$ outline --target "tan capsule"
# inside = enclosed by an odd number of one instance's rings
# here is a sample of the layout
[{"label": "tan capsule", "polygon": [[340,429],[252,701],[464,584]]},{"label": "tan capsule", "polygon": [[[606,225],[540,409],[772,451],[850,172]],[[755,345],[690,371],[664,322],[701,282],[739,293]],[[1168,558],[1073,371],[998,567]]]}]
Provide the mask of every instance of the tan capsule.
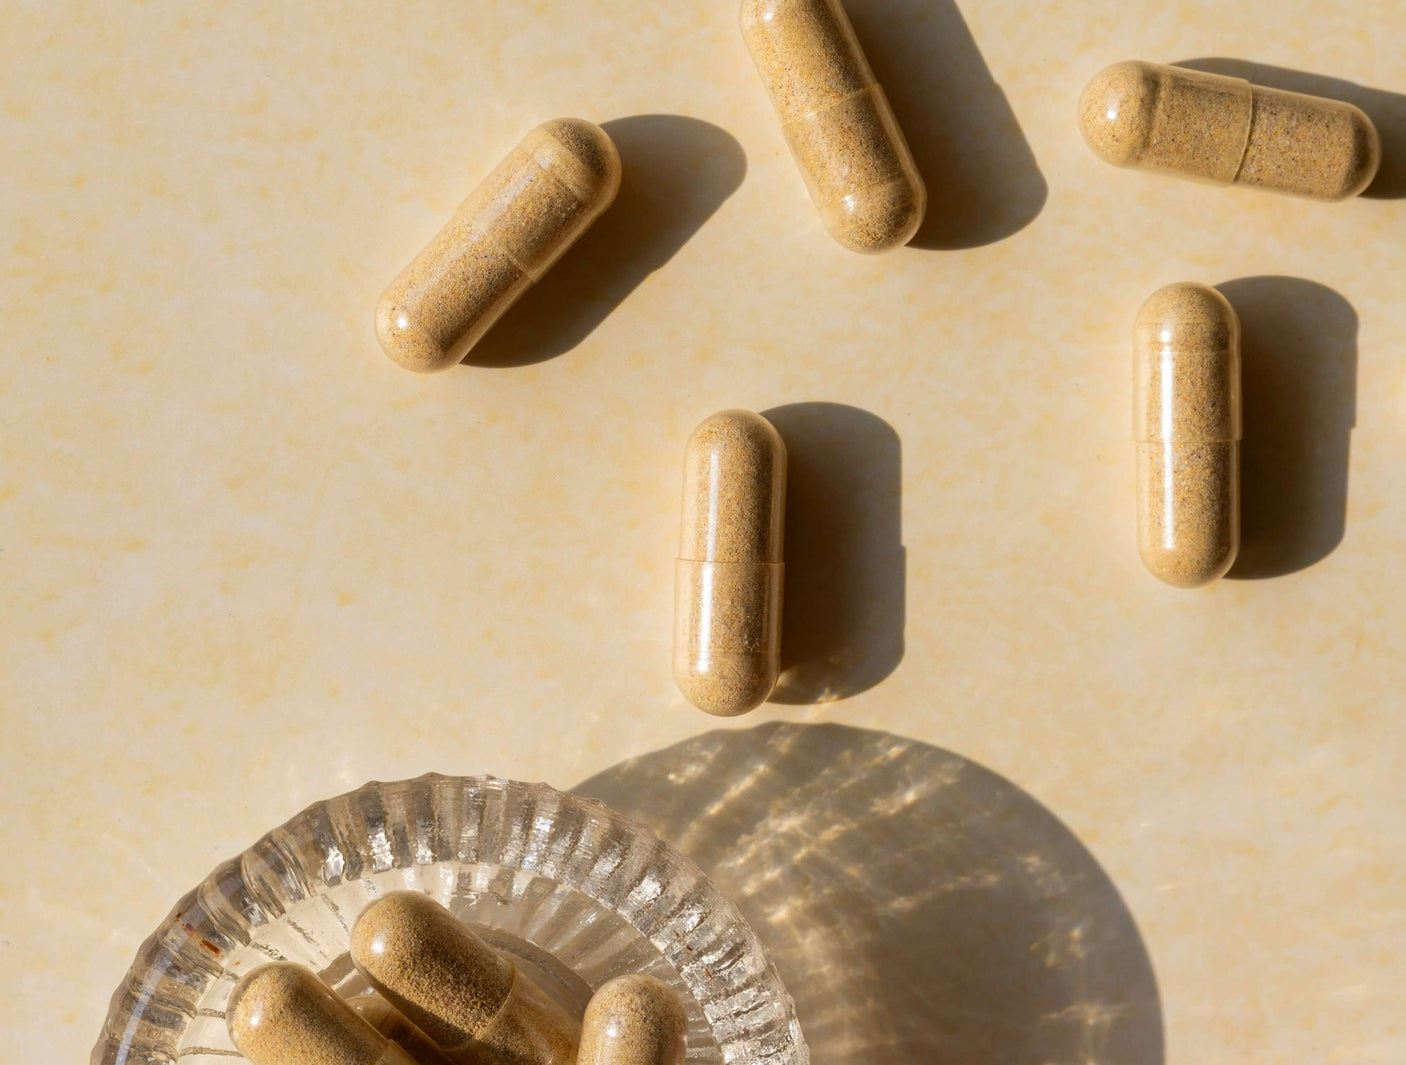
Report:
[{"label": "tan capsule", "polygon": [[556,119],[534,128],[467,198],[449,222],[387,288],[377,304],[375,319],[378,338],[388,356],[405,368],[421,372],[443,370],[457,364],[512,303],[555,262],[610,205],[619,189],[621,169],[617,150],[604,129],[580,119]]},{"label": "tan capsule", "polygon": [[572,1065],[579,1040],[580,1025],[508,959],[494,950],[446,909],[419,892],[393,892],[369,904],[352,927],[351,960],[385,998],[456,1063],[479,1065],[485,1056],[506,1065]]},{"label": "tan capsule", "polygon": [[1138,477],[1139,553],[1150,572],[1170,585],[1188,588],[1206,584],[1224,575],[1233,563],[1239,546],[1239,485],[1241,422],[1241,368],[1238,317],[1229,302],[1215,289],[1196,283],[1177,283],[1158,290],[1141,306],[1134,329],[1135,377],[1134,421]]},{"label": "tan capsule", "polygon": [[826,228],[838,242],[850,250],[875,254],[906,244],[918,230],[926,208],[926,190],[889,103],[863,53],[840,0],[743,0],[740,13],[741,32],[783,127],[784,134]]},{"label": "tan capsule", "polygon": [[[427,1036],[412,1024],[382,996],[373,994],[362,994],[347,1000],[349,1006],[383,1036],[397,1045],[409,1055],[417,1065],[450,1065],[450,1061]],[[484,1062],[489,1060],[485,1055]]]},{"label": "tan capsule", "polygon": [[1084,89],[1079,106],[1081,130],[1088,144],[1102,159],[1116,166],[1170,173],[1220,184],[1238,184],[1327,201],[1340,200],[1359,194],[1373,181],[1381,159],[1380,137],[1368,116],[1350,103],[1253,85],[1241,78],[1131,60],[1110,66],[1095,76]]},{"label": "tan capsule", "polygon": [[774,687],[779,670],[783,580],[783,545],[787,455],[783,440],[769,421],[751,411],[729,410],[710,416],[695,429],[685,448],[681,546],[676,568],[674,675],[681,692],[695,706],[714,715],[731,716],[745,713],[763,702]]},{"label": "tan capsule", "polygon": [[683,1065],[686,1048],[687,1015],[679,996],[666,983],[648,975],[632,974],[611,979],[595,992],[586,1009],[577,1065]]},{"label": "tan capsule", "polygon": [[417,1065],[401,1048],[378,1032],[308,969],[290,962],[267,964],[247,973],[237,984],[226,1006],[227,1027],[238,1050],[254,1065]]}]

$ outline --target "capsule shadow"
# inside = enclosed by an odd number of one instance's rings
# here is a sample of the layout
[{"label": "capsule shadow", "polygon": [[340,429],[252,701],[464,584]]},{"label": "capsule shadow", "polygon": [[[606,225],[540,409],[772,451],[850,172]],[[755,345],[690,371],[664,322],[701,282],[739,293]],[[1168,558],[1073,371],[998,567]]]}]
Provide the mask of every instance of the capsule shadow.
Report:
[{"label": "capsule shadow", "polygon": [[926,218],[909,246],[922,249],[963,249],[995,243],[1021,230],[1038,216],[1047,198],[1047,187],[1031,149],[1003,91],[995,81],[953,0],[851,0],[845,5],[864,50],[891,103],[929,192]]},{"label": "capsule shadow", "polygon": [[905,553],[901,539],[901,443],[892,426],[867,411],[837,403],[811,402],[777,407],[762,413],[781,433],[788,450],[785,588],[780,677],[769,701],[786,704],[811,704],[836,701],[871,688],[893,672],[904,655]]},{"label": "capsule shadow", "polygon": [[1241,485],[1242,543],[1228,578],[1253,579],[1279,576],[1308,567],[1330,554],[1345,535],[1350,439],[1355,417],[1358,317],[1349,302],[1333,290],[1315,282],[1292,277],[1264,276],[1235,280],[1216,286],[1235,308],[1242,325],[1242,393],[1244,430]]},{"label": "capsule shadow", "polygon": [[1406,197],[1406,95],[1367,88],[1350,81],[1234,59],[1218,57],[1205,57],[1178,62],[1176,66],[1246,79],[1257,85],[1344,101],[1355,105],[1365,112],[1375,125],[1381,138],[1382,156],[1380,167],[1372,183],[1361,195],[1366,198],[1397,199]]},{"label": "capsule shadow", "polygon": [[1118,890],[1093,856],[1057,817],[1019,787],[960,755],[889,733],[842,726],[773,723],[746,730],[713,731],[612,767],[572,789],[640,820],[696,861],[737,906],[767,946],[794,1000],[815,1065],[930,1065],[937,1063],[1117,1062],[1123,1065],[1163,1065],[1163,1028],[1158,990],[1147,948]]},{"label": "capsule shadow", "polygon": [[707,122],[685,116],[655,114],[616,119],[602,125],[620,151],[623,180],[615,202],[563,257],[503,317],[463,359],[465,365],[492,367],[520,366],[542,361],[574,349],[652,273],[665,265],[740,185],[746,172],[746,156],[740,144],[729,133]]}]

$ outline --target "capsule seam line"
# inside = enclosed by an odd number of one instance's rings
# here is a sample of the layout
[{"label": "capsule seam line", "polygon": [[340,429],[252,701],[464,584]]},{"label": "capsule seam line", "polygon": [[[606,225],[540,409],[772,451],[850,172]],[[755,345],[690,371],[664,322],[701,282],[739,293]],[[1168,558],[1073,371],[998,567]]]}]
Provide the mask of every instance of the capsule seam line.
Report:
[{"label": "capsule seam line", "polygon": [[493,1028],[502,1017],[514,997],[514,993],[521,978],[521,972],[513,962],[513,976],[508,993],[504,998],[498,1009],[488,1021],[479,1029],[478,1033],[456,1047],[443,1049],[453,1051],[458,1051],[481,1042],[490,1034]]},{"label": "capsule seam line", "polygon": [[1229,183],[1234,184],[1238,182],[1240,174],[1248,158],[1248,152],[1258,104],[1257,94],[1255,93],[1253,84],[1246,81],[1250,88],[1249,100],[1250,104],[1240,156],[1235,172]]},{"label": "capsule seam line", "polygon": [[[583,201],[576,191],[555,175],[543,167],[539,161],[533,156],[529,156],[534,166],[548,179],[555,184],[579,205],[584,206],[587,201]],[[544,270],[535,275],[514,259],[515,264],[535,283],[546,271]]]},{"label": "capsule seam line", "polygon": [[869,92],[878,87],[877,81],[868,83],[862,88],[840,97],[825,105],[813,111],[806,112],[797,118],[792,120],[787,126],[811,119],[839,107],[855,97]]},{"label": "capsule seam line", "polygon": [[[882,91],[881,85],[876,81],[863,88],[838,99],[822,108],[804,115],[785,124],[782,131],[790,141],[789,130],[793,127],[837,108],[855,97],[876,90]],[[884,186],[903,179],[904,174],[902,168],[888,177],[862,185],[853,187],[851,194],[857,193]],[[914,168],[916,172],[916,162]]]},{"label": "capsule seam line", "polygon": [[535,276],[506,248],[501,240],[495,238],[493,234],[485,229],[481,221],[476,218],[469,218],[468,223],[468,228],[501,256],[506,259],[522,273],[534,285],[541,275]]}]

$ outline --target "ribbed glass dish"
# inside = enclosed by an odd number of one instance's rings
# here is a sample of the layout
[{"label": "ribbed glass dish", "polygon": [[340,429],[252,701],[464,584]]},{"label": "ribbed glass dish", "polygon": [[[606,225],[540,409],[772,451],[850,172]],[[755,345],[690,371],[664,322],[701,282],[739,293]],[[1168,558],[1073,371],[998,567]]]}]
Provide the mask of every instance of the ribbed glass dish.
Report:
[{"label": "ribbed glass dish", "polygon": [[183,899],[143,946],[113,999],[91,1065],[142,1065],[180,1061],[184,1065],[228,1065],[241,1059],[226,1032],[223,1008],[236,981],[245,971],[268,960],[289,959],[310,966],[344,995],[366,988],[347,955],[350,925],[368,901],[390,890],[415,889],[430,894],[516,960],[567,1006],[581,1010],[591,989],[621,972],[649,972],[678,989],[689,1012],[688,1065],[809,1065],[792,1002],[764,948],[738,912],[693,864],[641,826],[602,805],[537,784],[431,774],[409,781],[369,784],[308,808],[215,871]]}]

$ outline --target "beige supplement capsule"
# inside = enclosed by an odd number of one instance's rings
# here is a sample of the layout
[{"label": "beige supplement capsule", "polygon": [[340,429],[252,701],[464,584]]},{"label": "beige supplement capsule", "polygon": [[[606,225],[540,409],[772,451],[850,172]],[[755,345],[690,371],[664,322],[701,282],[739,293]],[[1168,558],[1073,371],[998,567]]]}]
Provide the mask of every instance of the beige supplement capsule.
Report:
[{"label": "beige supplement capsule", "polygon": [[397,1045],[407,1053],[417,1065],[452,1065],[426,1035],[413,1025],[382,996],[373,994],[362,994],[348,1000],[348,1005],[383,1036]]},{"label": "beige supplement capsule", "polygon": [[1374,178],[1381,158],[1380,137],[1368,116],[1350,103],[1253,85],[1241,78],[1131,60],[1110,66],[1095,76],[1084,89],[1079,105],[1081,130],[1088,144],[1102,159],[1116,166],[1170,173],[1215,183],[1244,185],[1326,201],[1340,200],[1360,194]]},{"label": "beige supplement capsule", "polygon": [[450,221],[386,289],[376,306],[376,333],[387,355],[403,367],[422,373],[453,367],[522,293],[543,275],[613,201],[620,185],[621,168],[617,150],[604,130],[582,119],[557,119],[533,128],[464,202]]},{"label": "beige supplement capsule", "polygon": [[580,1037],[580,1024],[507,958],[497,952],[437,902],[418,892],[405,891],[389,893],[368,905],[352,927],[351,959],[384,997],[455,1063],[478,1065],[486,1058],[504,1065],[572,1065]]},{"label": "beige supplement capsule", "polygon": [[226,1003],[227,1027],[238,1051],[255,1065],[417,1065],[407,1054],[368,1023],[311,971],[294,963],[280,962],[260,966],[242,977]]},{"label": "beige supplement capsule", "polygon": [[926,190],[889,103],[863,53],[840,0],[743,0],[739,17],[742,35],[783,127],[784,134],[826,228],[841,245],[858,252],[877,253],[904,245],[918,230],[926,208]]},{"label": "beige supplement capsule", "polygon": [[767,419],[745,410],[727,410],[708,417],[694,430],[685,447],[681,548],[676,565],[674,672],[677,685],[691,704],[713,715],[734,716],[753,709],[768,697],[778,677],[782,611],[784,518],[787,456],[783,439]]},{"label": "beige supplement capsule", "polygon": [[686,1048],[687,1014],[677,993],[663,981],[648,975],[632,974],[615,978],[602,985],[590,999],[585,1014],[577,1065],[683,1065]]},{"label": "beige supplement capsule", "polygon": [[1202,586],[1224,575],[1233,564],[1239,545],[1239,482],[1241,422],[1241,368],[1238,317],[1228,301],[1216,289],[1197,283],[1177,283],[1155,291],[1138,312],[1134,329],[1135,385],[1134,429],[1136,442],[1139,552],[1148,569],[1165,583],[1184,588]]}]

